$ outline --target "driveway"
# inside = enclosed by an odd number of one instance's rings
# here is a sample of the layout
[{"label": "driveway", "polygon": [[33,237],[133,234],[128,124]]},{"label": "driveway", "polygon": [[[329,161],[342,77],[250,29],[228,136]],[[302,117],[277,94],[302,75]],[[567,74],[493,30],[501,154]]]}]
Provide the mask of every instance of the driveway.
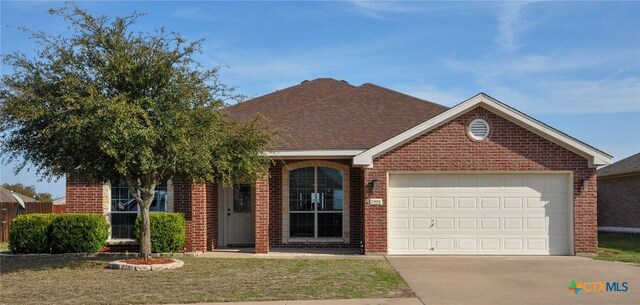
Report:
[{"label": "driveway", "polygon": [[[428,305],[449,304],[509,304],[640,304],[640,267],[622,263],[599,261],[583,257],[475,257],[447,256],[411,257],[391,256],[387,258],[413,289],[424,304]],[[568,288],[572,279],[578,283],[587,282],[628,282],[628,292],[581,292],[577,295]]]}]

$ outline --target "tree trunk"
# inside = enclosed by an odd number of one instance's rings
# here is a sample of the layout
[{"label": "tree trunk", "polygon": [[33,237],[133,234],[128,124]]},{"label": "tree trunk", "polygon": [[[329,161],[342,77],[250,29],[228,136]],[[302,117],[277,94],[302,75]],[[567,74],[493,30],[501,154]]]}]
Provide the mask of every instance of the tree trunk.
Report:
[{"label": "tree trunk", "polygon": [[140,256],[144,259],[150,258],[151,252],[151,233],[149,212],[150,204],[144,204],[144,206],[140,206],[141,215],[142,219],[142,224],[140,240]]},{"label": "tree trunk", "polygon": [[150,258],[152,252],[151,245],[150,211],[150,206],[154,199],[155,189],[156,184],[155,180],[149,179],[148,183],[144,183],[142,179],[128,179],[129,191],[135,199],[138,204],[142,221],[140,240],[140,256],[144,259]]}]

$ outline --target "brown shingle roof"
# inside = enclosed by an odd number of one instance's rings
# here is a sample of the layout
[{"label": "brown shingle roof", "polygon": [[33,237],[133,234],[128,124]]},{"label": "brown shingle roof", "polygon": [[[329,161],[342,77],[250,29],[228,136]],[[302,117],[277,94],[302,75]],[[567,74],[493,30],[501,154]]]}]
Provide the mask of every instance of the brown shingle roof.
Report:
[{"label": "brown shingle roof", "polygon": [[631,156],[614,163],[598,170],[596,174],[600,177],[616,175],[621,174],[625,174],[637,172],[640,172],[640,153]]},{"label": "brown shingle roof", "polygon": [[407,95],[369,83],[357,87],[332,79],[316,79],[232,106],[223,111],[230,117],[237,120],[246,120],[260,113],[267,118],[272,126],[281,129],[280,138],[274,149],[281,150],[349,149],[365,149],[373,147],[445,111],[446,107]]}]

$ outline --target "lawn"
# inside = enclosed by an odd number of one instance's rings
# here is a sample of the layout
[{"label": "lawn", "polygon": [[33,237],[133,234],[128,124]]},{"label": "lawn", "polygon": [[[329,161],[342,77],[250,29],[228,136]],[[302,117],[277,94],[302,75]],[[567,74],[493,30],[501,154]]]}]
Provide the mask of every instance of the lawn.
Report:
[{"label": "lawn", "polygon": [[638,264],[640,265],[640,234],[613,233],[603,232],[598,232],[598,239],[599,245],[598,254],[593,258],[601,260],[626,262]]},{"label": "lawn", "polygon": [[356,259],[243,259],[182,257],[186,265],[181,269],[155,272],[137,272],[105,269],[106,263],[114,258],[28,258],[2,257],[0,261],[0,304],[120,304],[177,303],[278,300],[402,297],[413,296],[413,292],[386,260]]}]

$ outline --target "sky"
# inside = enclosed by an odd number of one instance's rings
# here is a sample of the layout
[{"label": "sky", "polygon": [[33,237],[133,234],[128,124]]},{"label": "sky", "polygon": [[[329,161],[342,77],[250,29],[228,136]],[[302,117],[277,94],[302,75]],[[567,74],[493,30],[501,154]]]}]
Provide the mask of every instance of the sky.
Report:
[{"label": "sky", "polygon": [[[640,17],[640,2],[375,2],[333,1],[261,2],[221,2],[81,1],[77,4],[95,14],[127,15],[134,11],[149,13],[134,27],[141,31],[152,31],[161,27],[177,32],[192,40],[204,38],[203,51],[197,59],[206,66],[224,66],[219,79],[251,98],[319,77],[331,77],[357,85],[370,82],[448,106],[453,106],[480,92],[484,92],[505,103],[614,156],[615,162],[640,151]],[[1,1],[0,53],[4,54],[17,50],[32,56],[35,45],[17,26],[61,34],[68,33],[66,24],[58,17],[45,14],[46,9],[63,7],[63,2],[21,2]],[[21,183],[35,186],[39,192],[51,192],[55,197],[64,196],[64,178],[51,182],[37,178],[32,170],[14,174],[14,164],[1,164],[0,183]],[[2,73],[11,73],[11,68],[3,65]]]}]

